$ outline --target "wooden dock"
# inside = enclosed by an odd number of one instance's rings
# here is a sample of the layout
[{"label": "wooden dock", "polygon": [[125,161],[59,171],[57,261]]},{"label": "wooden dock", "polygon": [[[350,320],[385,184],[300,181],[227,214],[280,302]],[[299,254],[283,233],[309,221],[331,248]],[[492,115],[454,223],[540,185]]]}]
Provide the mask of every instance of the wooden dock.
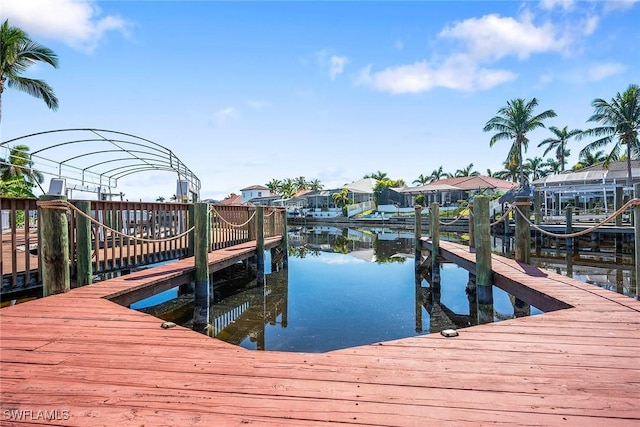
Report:
[{"label": "wooden dock", "polygon": [[[496,277],[522,294],[555,307],[553,312],[462,329],[455,339],[433,334],[318,354],[248,351],[180,327],[163,330],[161,320],[111,302],[112,295],[125,295],[128,289],[153,287],[193,266],[192,258],[0,310],[0,376],[2,425],[43,424],[90,426],[134,425],[138,426],[185,425],[219,426],[248,424],[281,426],[348,425],[413,426],[440,425],[540,425],[621,426],[640,425],[640,363],[640,302],[624,296],[495,255],[492,262]],[[475,256],[466,247],[441,241],[441,255],[453,257],[472,268]],[[209,254],[211,263],[231,259],[236,252],[256,249],[242,245]]]}]

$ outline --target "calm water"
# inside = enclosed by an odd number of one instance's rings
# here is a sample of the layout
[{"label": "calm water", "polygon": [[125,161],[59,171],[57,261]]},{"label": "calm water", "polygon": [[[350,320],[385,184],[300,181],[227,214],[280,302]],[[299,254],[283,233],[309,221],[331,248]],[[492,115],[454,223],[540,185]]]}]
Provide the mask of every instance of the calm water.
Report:
[{"label": "calm water", "polygon": [[[312,352],[319,352],[431,333],[450,328],[458,329],[476,324],[502,320],[524,315],[541,313],[535,307],[521,306],[520,302],[498,288],[493,287],[493,306],[476,306],[475,296],[469,297],[465,290],[470,277],[467,271],[452,264],[443,264],[440,289],[432,286],[426,278],[416,277],[414,270],[413,248],[414,242],[412,233],[373,228],[343,229],[332,227],[301,228],[290,234],[289,269],[273,272],[267,271],[266,285],[259,288],[242,267],[230,271],[214,285],[216,303],[211,309],[213,336],[249,349]],[[188,302],[193,295],[185,295],[182,305],[177,290],[172,290],[135,304],[132,308],[143,309],[165,319],[188,325],[191,314]],[[271,265],[268,256],[265,264]]]}]

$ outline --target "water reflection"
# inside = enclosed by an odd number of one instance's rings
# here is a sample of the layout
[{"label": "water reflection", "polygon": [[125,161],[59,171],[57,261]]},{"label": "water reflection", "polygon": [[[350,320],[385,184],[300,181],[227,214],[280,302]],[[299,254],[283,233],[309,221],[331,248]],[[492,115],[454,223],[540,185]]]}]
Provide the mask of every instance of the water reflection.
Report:
[{"label": "water reflection", "polygon": [[[412,232],[385,228],[344,228],[320,226],[307,228],[292,228],[289,233],[288,268],[283,268],[282,254],[268,252],[265,261],[267,268],[264,287],[258,285],[255,272],[242,263],[214,275],[213,294],[209,332],[212,336],[248,349],[319,352],[437,332],[446,329],[457,329],[541,312],[533,308],[523,308],[521,302],[496,287],[490,289],[490,299],[477,304],[475,278],[465,270],[453,264],[443,264],[440,269],[440,281],[433,281],[426,269],[416,273],[414,259],[414,238]],[[191,318],[184,302],[189,302],[189,289],[183,289],[163,301],[156,300],[137,303],[137,307],[164,319],[189,326]]]}]

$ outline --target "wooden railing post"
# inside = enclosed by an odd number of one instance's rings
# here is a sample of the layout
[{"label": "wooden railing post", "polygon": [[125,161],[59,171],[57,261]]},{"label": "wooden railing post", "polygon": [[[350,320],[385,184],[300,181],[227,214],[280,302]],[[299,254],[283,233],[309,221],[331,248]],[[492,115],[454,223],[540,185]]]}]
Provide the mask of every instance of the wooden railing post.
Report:
[{"label": "wooden railing post", "polygon": [[210,280],[208,256],[210,245],[210,238],[211,230],[209,218],[209,206],[205,203],[194,203],[195,249],[195,285],[194,306],[193,329],[199,332],[205,332],[209,321],[210,299],[210,291],[209,280]]},{"label": "wooden railing post", "polygon": [[[76,267],[76,282],[77,286],[84,286],[92,283],[93,276],[92,267],[92,244],[91,221],[79,213],[76,220],[76,254],[77,258]],[[78,201],[74,204],[79,211],[89,216],[91,215],[91,201]]]},{"label": "wooden railing post", "polygon": [[[635,253],[634,257],[635,263],[635,277],[636,293],[636,297],[640,296],[640,229],[640,206],[634,206],[633,209],[634,233],[635,247]],[[634,198],[640,198],[640,184],[636,183],[634,186]]]},{"label": "wooden railing post", "polygon": [[534,224],[539,225],[542,223],[541,201],[541,191],[538,190],[534,192]]},{"label": "wooden railing post", "polygon": [[526,196],[520,196],[515,198],[516,208],[520,210],[521,214],[517,212],[515,214],[515,234],[516,238],[515,259],[526,264],[530,264],[530,235],[531,231],[529,223],[527,221],[530,215],[530,198]]},{"label": "wooden railing post", "polygon": [[415,269],[417,270],[421,267],[422,255],[422,239],[421,241],[422,233],[421,215],[422,209],[422,205],[414,205],[415,213],[415,224],[414,228],[415,234]]},{"label": "wooden railing post", "polygon": [[[572,221],[572,213],[573,209],[571,205],[566,207],[565,217],[565,221],[566,225],[565,232],[567,235],[572,233],[573,232]],[[566,238],[566,250],[569,252],[573,251],[573,239],[571,238]]]},{"label": "wooden railing post", "polygon": [[[56,208],[52,209],[48,208],[40,208],[38,213],[39,223],[41,230],[40,237],[42,240],[40,247],[42,254],[41,258],[42,262],[42,270],[43,292],[44,297],[51,295],[68,292],[70,290],[69,251],[69,237],[67,211],[63,209]],[[67,196],[42,195],[39,199],[41,201],[67,201]]]},{"label": "wooden railing post", "polygon": [[473,219],[474,213],[474,208],[473,203],[468,204],[469,214],[468,230],[469,238],[469,246],[470,250],[475,248],[474,223]]},{"label": "wooden railing post", "polygon": [[285,208],[282,212],[282,243],[281,243],[283,254],[283,268],[288,268],[288,233],[287,216],[287,212]]},{"label": "wooden railing post", "polygon": [[259,286],[264,285],[265,281],[264,275],[265,261],[265,252],[264,243],[265,239],[264,232],[264,210],[263,206],[256,206],[256,248],[257,270],[257,281]]},{"label": "wooden railing post", "polygon": [[431,234],[432,245],[431,260],[431,275],[433,283],[439,284],[440,280],[440,273],[438,260],[440,251],[439,248],[439,236],[440,232],[439,215],[439,204],[435,202],[431,204],[430,213],[430,219],[429,219]]},{"label": "wooden railing post", "polygon": [[483,303],[486,298],[487,288],[491,289],[493,284],[490,233],[489,199],[485,196],[474,196],[474,231],[476,247],[475,249],[476,257],[476,287],[478,295],[478,302]]},{"label": "wooden railing post", "polygon": [[[195,230],[188,233],[187,250],[187,257],[191,257],[195,255]],[[195,226],[195,204],[190,204],[188,208],[187,230]]]}]

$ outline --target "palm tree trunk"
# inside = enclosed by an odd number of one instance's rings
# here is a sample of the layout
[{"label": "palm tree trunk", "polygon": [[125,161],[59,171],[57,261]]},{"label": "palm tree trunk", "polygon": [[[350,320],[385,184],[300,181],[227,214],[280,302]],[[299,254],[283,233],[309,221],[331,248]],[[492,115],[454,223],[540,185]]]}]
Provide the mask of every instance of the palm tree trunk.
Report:
[{"label": "palm tree trunk", "polygon": [[523,160],[522,149],[522,145],[519,141],[518,143],[519,161],[518,160],[520,172],[519,170],[519,176],[520,186],[524,188],[524,177]]},{"label": "palm tree trunk", "polygon": [[630,186],[632,185],[632,179],[631,158],[631,146],[630,142],[627,142],[627,166],[628,172],[627,181],[627,185]]}]

